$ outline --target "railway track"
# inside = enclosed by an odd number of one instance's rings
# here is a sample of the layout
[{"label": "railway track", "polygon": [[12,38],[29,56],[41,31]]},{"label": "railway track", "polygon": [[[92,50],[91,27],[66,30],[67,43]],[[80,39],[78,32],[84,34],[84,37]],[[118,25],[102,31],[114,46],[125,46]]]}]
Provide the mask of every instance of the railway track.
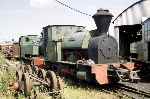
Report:
[{"label": "railway track", "polygon": [[150,93],[149,92],[145,92],[145,91],[130,87],[131,86],[127,86],[123,84],[116,84],[118,85],[113,85],[114,89],[114,91],[115,91],[122,94],[123,95],[132,99],[150,99]]},{"label": "railway track", "polygon": [[106,87],[100,87],[100,92],[103,92],[114,95],[118,97],[120,98],[118,99],[127,99],[125,98],[129,99],[127,98],[132,99],[150,99],[150,93],[148,92],[147,92],[133,88],[122,84],[113,84],[115,85],[111,85]]},{"label": "railway track", "polygon": [[120,98],[118,99],[123,99],[124,97],[128,97],[118,91],[117,91],[113,89],[109,88],[111,87],[108,88],[101,88],[100,91],[105,93],[114,95],[118,97]]}]

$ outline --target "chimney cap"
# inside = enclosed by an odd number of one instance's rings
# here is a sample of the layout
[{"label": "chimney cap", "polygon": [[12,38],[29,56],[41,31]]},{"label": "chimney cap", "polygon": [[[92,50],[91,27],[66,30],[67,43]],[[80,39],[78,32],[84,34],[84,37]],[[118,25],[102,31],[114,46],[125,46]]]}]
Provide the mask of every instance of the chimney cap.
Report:
[{"label": "chimney cap", "polygon": [[92,17],[104,15],[105,16],[112,16],[113,17],[112,13],[110,13],[108,9],[103,9],[101,8],[97,10],[97,13],[92,16]]}]

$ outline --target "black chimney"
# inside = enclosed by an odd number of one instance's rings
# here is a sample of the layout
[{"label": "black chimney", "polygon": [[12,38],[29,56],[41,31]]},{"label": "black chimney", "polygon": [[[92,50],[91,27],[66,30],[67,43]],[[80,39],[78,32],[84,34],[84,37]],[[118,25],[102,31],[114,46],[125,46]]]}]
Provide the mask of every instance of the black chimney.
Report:
[{"label": "black chimney", "polygon": [[98,9],[96,15],[95,13],[92,17],[94,18],[95,23],[97,27],[97,30],[95,35],[98,36],[102,34],[106,34],[108,31],[110,24],[111,20],[113,16],[109,11],[109,10],[102,9]]}]

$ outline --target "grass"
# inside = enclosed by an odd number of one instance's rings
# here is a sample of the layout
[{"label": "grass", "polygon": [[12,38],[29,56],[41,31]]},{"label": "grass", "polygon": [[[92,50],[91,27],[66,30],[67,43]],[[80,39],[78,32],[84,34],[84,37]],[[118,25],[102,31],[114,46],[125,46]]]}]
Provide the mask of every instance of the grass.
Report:
[{"label": "grass", "polygon": [[[109,94],[102,91],[100,91],[100,87],[98,85],[97,87],[95,86],[83,83],[78,83],[78,84],[71,81],[65,80],[65,85],[64,83],[65,88],[64,86],[64,91],[62,95],[62,99],[130,99],[126,97],[121,98],[117,96],[113,92]],[[50,99],[52,98],[48,98],[47,96],[41,96],[37,99]]]},{"label": "grass", "polygon": [[9,86],[9,82],[10,82],[15,80],[15,76],[14,73],[15,75],[14,71],[9,70],[5,67],[8,66],[6,64],[6,60],[3,55],[3,54],[0,53],[0,95],[1,99],[14,99],[12,98],[13,92],[9,90],[8,91]]},{"label": "grass", "polygon": [[[62,99],[120,99],[118,97],[114,95],[108,94],[101,92],[98,91],[93,89],[79,88],[72,86],[66,86],[68,87],[64,88],[64,91],[62,95]],[[51,97],[48,98],[48,96],[40,96],[39,99],[51,99]]]},{"label": "grass", "polygon": [[85,88],[75,86],[69,85],[68,84],[64,91],[64,99],[70,99],[71,96],[71,99],[118,99],[117,96],[116,96],[109,94],[104,93],[92,88],[92,89],[87,87]]}]

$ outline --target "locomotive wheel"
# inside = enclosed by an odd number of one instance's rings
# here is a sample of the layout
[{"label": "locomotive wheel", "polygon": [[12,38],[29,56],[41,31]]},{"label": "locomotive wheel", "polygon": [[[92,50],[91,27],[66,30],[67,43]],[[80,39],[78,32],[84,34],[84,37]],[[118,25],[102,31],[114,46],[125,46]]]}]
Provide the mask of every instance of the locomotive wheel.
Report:
[{"label": "locomotive wheel", "polygon": [[63,89],[63,85],[64,85],[62,80],[58,75],[57,77],[57,81],[58,89],[60,92],[54,95],[53,98],[56,99],[62,99],[62,95],[63,91],[62,93]]},{"label": "locomotive wheel", "polygon": [[38,73],[39,68],[37,66],[33,66],[34,68],[34,69],[35,74],[39,74]]},{"label": "locomotive wheel", "polygon": [[24,68],[25,73],[32,73],[32,70],[30,65],[25,65]]},{"label": "locomotive wheel", "polygon": [[31,65],[32,73],[34,74],[38,74],[38,72],[39,68],[37,66],[33,65]]},{"label": "locomotive wheel", "polygon": [[27,97],[31,95],[32,85],[32,80],[30,78],[28,73],[24,73],[23,77],[22,81],[23,80],[24,91],[25,97]]},{"label": "locomotive wheel", "polygon": [[37,73],[37,76],[40,78],[44,79],[45,81],[46,73],[44,69],[39,69]]},{"label": "locomotive wheel", "polygon": [[58,88],[59,90],[63,90],[63,86],[64,86],[62,79],[58,76],[57,75],[57,80]]},{"label": "locomotive wheel", "polygon": [[23,72],[18,70],[16,72],[16,79],[17,81],[21,81]]},{"label": "locomotive wheel", "polygon": [[[47,71],[46,76],[46,81],[49,83],[48,87],[49,86],[51,91],[53,91],[52,98],[53,99],[62,99],[61,91],[60,93],[59,90],[63,87],[59,86],[61,85],[60,81],[61,82],[59,79],[58,77],[57,79],[57,77],[53,71]],[[55,93],[55,91],[56,91],[56,92]]]},{"label": "locomotive wheel", "polygon": [[17,70],[22,70],[22,65],[18,64],[16,66]]},{"label": "locomotive wheel", "polygon": [[57,90],[58,88],[57,82],[57,78],[54,72],[49,70],[48,72],[47,70],[46,77],[47,78],[45,78],[49,85],[48,85],[50,88],[50,90]]},{"label": "locomotive wheel", "polygon": [[36,71],[38,71],[40,69],[36,66],[34,66]]},{"label": "locomotive wheel", "polygon": [[16,75],[16,79],[17,81],[21,81],[22,77],[22,66],[21,65],[17,65]]}]

